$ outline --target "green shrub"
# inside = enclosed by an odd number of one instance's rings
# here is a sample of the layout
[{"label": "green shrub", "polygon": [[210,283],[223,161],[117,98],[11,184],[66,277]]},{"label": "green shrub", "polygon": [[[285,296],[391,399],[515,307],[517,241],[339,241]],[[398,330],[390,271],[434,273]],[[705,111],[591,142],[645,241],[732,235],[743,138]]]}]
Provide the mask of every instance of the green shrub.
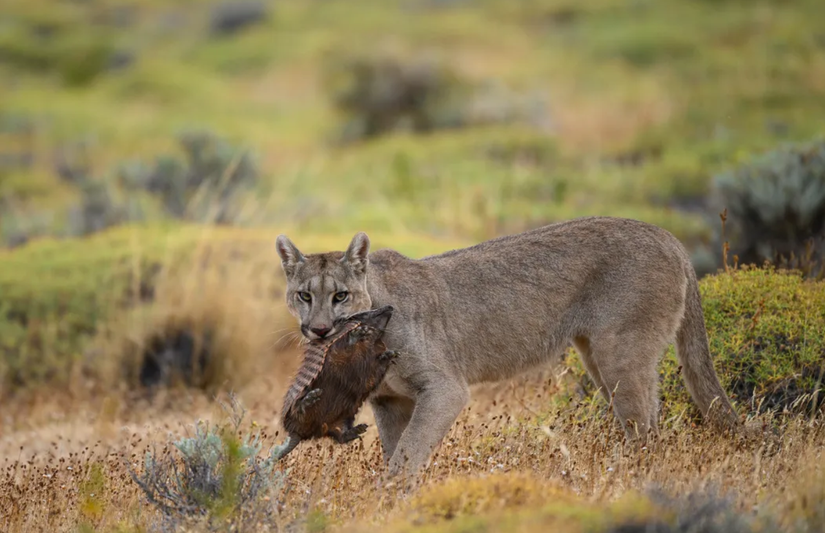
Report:
[{"label": "green shrub", "polygon": [[783,146],[777,149],[760,155],[735,170],[715,176],[711,196],[720,210],[727,209],[727,236],[731,253],[738,255],[740,262],[760,265],[766,261],[801,269],[808,275],[825,277],[825,250],[822,239],[825,234],[825,140],[803,144]]},{"label": "green shrub", "polygon": [[422,134],[444,129],[463,128],[488,124],[502,124],[520,121],[540,127],[544,126],[544,102],[530,94],[519,94],[498,83],[480,85],[467,80],[447,64],[420,58],[404,58],[399,55],[379,54],[375,55],[357,55],[335,59],[326,71],[328,88],[334,107],[346,117],[340,139],[347,141],[367,139],[399,131]]},{"label": "green shrub", "polygon": [[[704,312],[715,366],[725,389],[746,411],[784,410],[804,412],[823,405],[823,395],[816,391],[821,387],[825,362],[825,282],[805,281],[797,272],[747,268],[707,277],[701,284]],[[665,400],[684,405],[689,401],[671,348],[665,362],[663,373]]]},{"label": "green shrub", "polygon": [[[292,341],[294,321],[280,302],[283,278],[273,274],[272,231],[196,225],[188,226],[138,225],[124,225],[80,239],[58,240],[44,237],[15,250],[0,250],[0,401],[13,393],[30,392],[41,387],[63,390],[90,385],[92,392],[141,387],[140,370],[151,352],[173,349],[169,370],[186,362],[188,349],[177,350],[175,340],[189,336],[199,341],[209,339],[208,364],[193,385],[211,391],[227,386],[242,386],[260,361],[268,360]],[[444,249],[445,243],[408,233],[372,233],[374,247],[393,246],[404,253],[420,256]],[[339,237],[315,235],[306,237],[316,251],[340,245]],[[171,382],[164,375],[145,379],[143,385],[164,385]]]},{"label": "green shrub", "polygon": [[398,131],[403,131],[421,134],[438,130],[523,121],[540,127],[544,126],[544,102],[534,96],[519,94],[498,83],[479,85],[464,78],[448,64],[415,57],[405,58],[398,55],[381,54],[377,55],[356,55],[335,59],[327,72],[327,84],[334,107],[346,117],[340,139],[349,141],[372,138]]},{"label": "green shrub", "polygon": [[12,248],[24,245],[32,239],[50,234],[54,225],[53,214],[49,212],[17,212],[3,205],[3,201],[0,201],[0,236],[0,244]]},{"label": "green shrub", "polygon": [[[92,158],[83,143],[63,146],[55,155],[54,171],[58,180],[77,189],[78,200],[69,206],[63,214],[62,209],[32,214],[25,210],[2,209],[0,232],[4,242],[11,246],[20,246],[32,238],[46,235],[72,237],[86,236],[117,225],[145,220],[153,216],[164,216],[191,221],[224,224],[236,222],[242,211],[242,195],[259,183],[257,167],[250,153],[207,131],[191,131],[178,136],[182,157],[165,154],[158,156],[152,166],[137,162],[127,162],[120,165],[115,172],[116,178],[95,175],[91,163]],[[31,179],[30,175],[3,174],[0,160],[0,205],[17,199],[40,194],[54,184]],[[65,214],[65,226],[57,231],[52,222]]]},{"label": "green shrub", "polygon": [[[798,272],[771,268],[742,268],[704,277],[700,282],[704,313],[714,365],[724,388],[737,405],[740,414],[785,410],[808,414],[825,406],[822,389],[825,373],[825,281],[806,280]],[[660,366],[661,387],[660,392],[664,420],[682,416],[688,420],[699,421],[701,417],[684,385],[674,348],[670,346]],[[595,391],[573,351],[568,359],[578,377],[577,386],[583,386],[586,395]]]},{"label": "green shrub", "polygon": [[160,199],[167,213],[173,217],[200,222],[230,223],[237,217],[239,210],[238,201],[241,194],[255,186],[259,178],[257,167],[250,153],[207,131],[189,131],[180,135],[178,139],[183,158],[166,155],[156,157],[154,165],[150,166],[137,162],[122,164],[117,173],[119,182],[127,191],[144,190]]},{"label": "green shrub", "polygon": [[78,204],[70,208],[68,215],[67,233],[71,236],[85,236],[128,221],[129,217],[125,208],[117,203],[110,185],[106,181],[90,179],[83,179],[79,184],[81,198]]},{"label": "green shrub", "polygon": [[54,73],[66,86],[83,86],[89,84],[106,70],[115,52],[108,40],[89,31],[87,27],[83,26],[83,30],[70,34],[65,28],[47,32],[47,36],[37,36],[34,31],[24,31],[21,27],[16,31],[0,32],[0,64],[7,64],[18,69],[41,73]]},{"label": "green shrub", "polygon": [[272,520],[275,515],[278,496],[285,486],[286,474],[275,471],[277,446],[264,460],[258,457],[261,447],[261,431],[246,431],[241,438],[241,426],[246,411],[234,396],[230,396],[230,406],[223,405],[229,416],[229,424],[209,425],[200,421],[196,424],[194,436],[182,438],[172,444],[180,455],[174,456],[169,449],[160,454],[147,452],[140,475],[130,467],[131,476],[152,505],[161,511],[165,526],[175,529],[187,520],[198,519],[212,531],[242,530],[263,520]]},{"label": "green shrub", "polygon": [[221,2],[211,8],[210,15],[210,31],[216,35],[230,35],[240,31],[252,25],[265,21],[268,16],[268,11],[267,6],[264,2],[257,0],[247,0],[237,1],[231,2]]},{"label": "green shrub", "polygon": [[654,516],[641,520],[630,519],[606,529],[605,533],[771,533],[780,531],[779,527],[769,519],[758,519],[738,511],[733,500],[719,495],[714,490],[690,492],[684,495],[672,496],[656,488],[647,491],[647,495],[656,509]]},{"label": "green shrub", "polygon": [[77,375],[84,375],[91,369],[87,348],[97,329],[118,309],[133,302],[138,296],[132,294],[152,265],[165,257],[171,262],[183,248],[161,228],[146,228],[137,235],[132,227],[120,231],[104,232],[82,240],[61,241],[43,238],[14,251],[0,251],[0,396],[35,385],[68,386]]},{"label": "green shrub", "polygon": [[333,103],[336,108],[347,116],[343,136],[345,140],[374,137],[404,128],[417,133],[429,132],[437,129],[462,126],[464,122],[462,106],[467,87],[457,74],[445,65],[423,60],[405,60],[398,57],[382,56],[358,56],[337,60],[333,70],[328,71]]}]

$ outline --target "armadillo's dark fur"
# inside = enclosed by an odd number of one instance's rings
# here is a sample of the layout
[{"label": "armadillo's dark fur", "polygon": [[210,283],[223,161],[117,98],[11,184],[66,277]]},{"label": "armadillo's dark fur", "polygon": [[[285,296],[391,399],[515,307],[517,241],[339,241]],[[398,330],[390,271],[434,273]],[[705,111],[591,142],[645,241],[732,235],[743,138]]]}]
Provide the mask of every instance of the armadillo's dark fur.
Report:
[{"label": "armadillo's dark fur", "polygon": [[304,359],[285,397],[282,413],[289,413],[293,408],[296,401],[309,391],[309,386],[319,376],[331,347],[342,337],[362,324],[359,322],[352,322],[345,325],[341,332],[321,343],[315,342],[308,344],[304,352]]},{"label": "armadillo's dark fur", "polygon": [[341,444],[359,438],[368,427],[363,423],[353,427],[356,411],[383,379],[388,367],[398,354],[386,348],[381,339],[393,311],[391,305],[382,308],[359,313],[338,322],[340,331],[332,337],[319,341],[313,341],[306,346],[302,364],[285,396],[281,413],[281,422],[287,433],[287,439],[275,452],[277,460],[286,456],[304,439],[331,437]]}]

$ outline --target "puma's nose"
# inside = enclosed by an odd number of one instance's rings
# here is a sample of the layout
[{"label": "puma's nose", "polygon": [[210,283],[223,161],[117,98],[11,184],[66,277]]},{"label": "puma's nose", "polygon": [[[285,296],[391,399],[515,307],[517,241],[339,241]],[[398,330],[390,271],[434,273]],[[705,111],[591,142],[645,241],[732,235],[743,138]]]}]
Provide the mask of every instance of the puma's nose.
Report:
[{"label": "puma's nose", "polygon": [[311,332],[318,336],[319,338],[323,338],[330,332],[331,328],[324,326],[319,326],[321,327],[317,327],[311,328]]}]

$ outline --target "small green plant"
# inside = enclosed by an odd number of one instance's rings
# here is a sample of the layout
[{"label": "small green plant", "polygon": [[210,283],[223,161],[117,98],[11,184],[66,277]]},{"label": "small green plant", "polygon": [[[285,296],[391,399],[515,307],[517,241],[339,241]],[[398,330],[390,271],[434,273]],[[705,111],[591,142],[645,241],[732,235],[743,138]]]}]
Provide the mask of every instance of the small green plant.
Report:
[{"label": "small green plant", "polygon": [[735,170],[718,175],[714,179],[713,197],[717,197],[716,203],[728,212],[728,236],[731,253],[738,256],[740,263],[760,265],[767,261],[782,266],[801,269],[806,275],[821,279],[825,274],[825,250],[821,249],[822,239],[825,234],[825,139],[800,145],[787,145],[760,155]]},{"label": "small green plant", "polygon": [[348,118],[343,131],[344,140],[366,139],[405,129],[418,133],[429,132],[438,129],[463,125],[464,114],[462,94],[466,91],[465,85],[455,72],[444,65],[422,60],[407,59],[391,56],[364,56],[351,57],[335,61],[334,67],[327,71],[333,105]]},{"label": "small green plant", "polygon": [[264,22],[267,18],[269,14],[267,9],[267,5],[259,0],[237,0],[233,2],[222,2],[212,7],[210,14],[210,30],[213,35],[232,35],[245,29],[250,26]]},{"label": "small green plant", "polygon": [[685,495],[673,496],[658,488],[652,488],[647,491],[647,496],[657,511],[654,516],[641,520],[630,519],[607,529],[605,533],[754,533],[771,533],[781,531],[770,517],[762,517],[758,518],[741,513],[735,508],[733,499],[718,494],[715,490],[695,491]]},{"label": "small green plant", "polygon": [[[825,400],[822,393],[825,364],[822,355],[825,348],[825,282],[805,280],[798,272],[771,268],[755,268],[740,266],[729,271],[706,277],[700,284],[704,316],[715,367],[723,386],[741,413],[775,413],[813,414],[825,412]],[[685,419],[701,423],[701,417],[684,384],[681,368],[672,345],[667,351],[659,368],[661,384],[660,395],[664,421]],[[576,352],[571,350],[566,358],[574,378],[568,387],[567,395],[579,389],[584,397],[602,401],[586,373]]]},{"label": "small green plant", "polygon": [[143,190],[158,198],[166,211],[172,217],[200,222],[231,223],[238,213],[238,196],[258,183],[258,173],[256,165],[249,152],[208,131],[189,131],[181,134],[178,138],[183,158],[166,155],[157,156],[153,165],[132,162],[122,165],[118,171],[119,184],[127,191]]},{"label": "small green plant", "polygon": [[195,427],[195,435],[178,440],[172,444],[179,454],[176,458],[168,450],[159,455],[147,452],[143,472],[140,476],[129,466],[130,474],[152,505],[161,511],[168,525],[175,525],[192,519],[201,520],[211,528],[223,530],[229,524],[233,530],[250,520],[255,521],[271,517],[278,494],[285,486],[286,474],[274,471],[277,447],[264,459],[257,458],[261,448],[261,435],[259,431],[245,433],[243,437],[239,437],[242,422],[246,411],[234,395],[230,394],[230,405],[220,402],[230,418],[229,424],[210,425],[199,421]]},{"label": "small green plant", "polygon": [[84,179],[79,184],[81,199],[79,203],[69,210],[68,233],[73,236],[84,236],[104,230],[110,227],[128,221],[129,217],[125,208],[116,199],[108,183],[102,180]]},{"label": "small green plant", "polygon": [[105,502],[104,493],[106,489],[106,484],[107,478],[102,464],[98,462],[94,462],[89,465],[87,476],[79,485],[79,508],[81,519],[80,527],[81,531],[94,531],[104,514],[105,510]]}]

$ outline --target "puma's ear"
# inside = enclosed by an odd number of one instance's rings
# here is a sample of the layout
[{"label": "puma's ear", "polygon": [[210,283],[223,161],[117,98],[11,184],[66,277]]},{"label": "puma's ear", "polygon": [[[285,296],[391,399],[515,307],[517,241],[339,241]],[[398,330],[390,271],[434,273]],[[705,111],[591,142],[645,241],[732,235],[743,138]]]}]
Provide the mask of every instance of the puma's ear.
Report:
[{"label": "puma's ear", "polygon": [[359,275],[365,273],[368,263],[368,255],[370,247],[370,242],[368,236],[362,231],[355,235],[346,251],[342,261],[348,264],[354,273]]},{"label": "puma's ear", "polygon": [[291,275],[298,264],[304,261],[304,256],[292,242],[284,235],[279,235],[276,240],[276,248],[282,262],[282,267],[287,275]]}]

